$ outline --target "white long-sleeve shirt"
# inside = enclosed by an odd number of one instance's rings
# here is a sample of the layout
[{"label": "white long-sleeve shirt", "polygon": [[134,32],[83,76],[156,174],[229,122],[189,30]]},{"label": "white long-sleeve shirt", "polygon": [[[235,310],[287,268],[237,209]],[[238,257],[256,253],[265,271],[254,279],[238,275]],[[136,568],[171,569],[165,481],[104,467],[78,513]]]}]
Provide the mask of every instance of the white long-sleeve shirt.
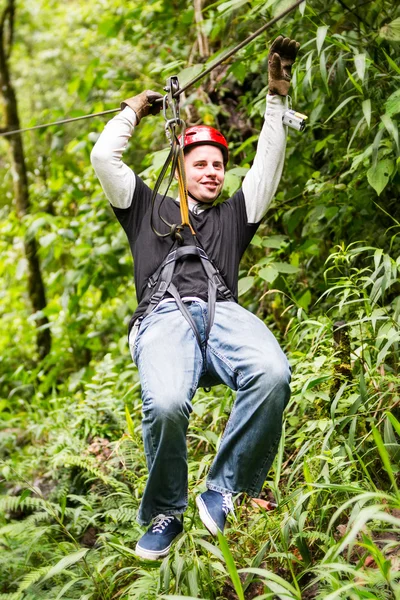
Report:
[{"label": "white long-sleeve shirt", "polygon": [[[282,117],[286,107],[286,99],[276,95],[268,95],[263,126],[259,137],[256,154],[252,166],[245,176],[242,186],[246,207],[248,223],[256,223],[260,221],[267,211],[273,198],[280,180],[283,167],[286,144],[287,128],[282,122]],[[105,126],[91,153],[91,161],[106,196],[111,204],[118,208],[128,208],[131,204],[134,193],[136,181],[135,175],[131,168],[123,162],[122,157],[134,130],[136,123],[136,114],[130,107],[126,107]],[[189,207],[192,211],[197,203],[189,198]]]}]

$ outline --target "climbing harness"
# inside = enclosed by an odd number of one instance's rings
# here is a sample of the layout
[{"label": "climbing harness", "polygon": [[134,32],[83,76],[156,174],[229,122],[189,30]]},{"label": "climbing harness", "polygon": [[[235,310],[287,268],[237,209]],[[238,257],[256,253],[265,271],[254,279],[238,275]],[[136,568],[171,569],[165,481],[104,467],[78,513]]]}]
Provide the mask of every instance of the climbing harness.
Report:
[{"label": "climbing harness", "polygon": [[[214,321],[216,300],[219,292],[222,300],[236,302],[235,297],[226,284],[220,272],[200,246],[198,241],[194,237],[195,245],[179,246],[177,241],[162,263],[148,280],[147,287],[142,300],[147,304],[146,310],[140,318],[140,322],[153,311],[168,293],[172,296],[183,316],[189,324],[193,331],[204,358],[209,335]],[[202,342],[200,333],[193,318],[172,281],[177,262],[189,256],[195,256],[200,260],[208,280],[208,316],[204,342]],[[135,314],[131,321],[134,322]]]},{"label": "climbing harness", "polygon": [[[217,67],[235,54],[241,49],[246,46],[277,22],[301,5],[306,0],[297,0],[295,3],[265,24],[228,52],[222,55],[218,61],[212,62],[210,66],[183,86],[173,91],[171,95],[175,98],[179,96],[185,91],[211,72]],[[0,132],[0,136],[7,136],[18,133],[21,133],[47,127],[61,125],[72,122],[113,113],[119,112],[121,108],[117,108],[81,116],[29,127],[2,132]]]}]

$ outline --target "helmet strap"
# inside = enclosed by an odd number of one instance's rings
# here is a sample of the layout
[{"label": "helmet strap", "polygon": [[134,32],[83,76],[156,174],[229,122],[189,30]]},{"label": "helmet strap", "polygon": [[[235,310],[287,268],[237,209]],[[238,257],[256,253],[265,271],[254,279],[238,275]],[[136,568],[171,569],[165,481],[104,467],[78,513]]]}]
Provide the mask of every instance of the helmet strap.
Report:
[{"label": "helmet strap", "polygon": [[187,192],[189,197],[190,197],[197,202],[201,203],[201,201],[197,198],[188,190],[188,192]]},{"label": "helmet strap", "polygon": [[[197,202],[203,207],[211,208],[213,205],[213,203],[206,203],[202,202],[197,198],[188,190],[188,196]],[[220,196],[221,192],[220,192],[217,197],[213,200],[213,202]]]}]

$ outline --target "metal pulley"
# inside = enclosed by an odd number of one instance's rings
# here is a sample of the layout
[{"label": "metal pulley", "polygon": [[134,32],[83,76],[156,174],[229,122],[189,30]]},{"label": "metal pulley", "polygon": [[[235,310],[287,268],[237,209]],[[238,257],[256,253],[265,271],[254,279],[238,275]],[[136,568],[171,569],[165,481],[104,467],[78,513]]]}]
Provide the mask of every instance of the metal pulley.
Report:
[{"label": "metal pulley", "polygon": [[172,76],[167,79],[164,89],[167,93],[163,98],[163,114],[165,121],[165,132],[171,145],[174,137],[177,135],[177,128],[180,128],[179,134],[181,135],[183,141],[186,126],[184,121],[180,117],[180,97],[177,93],[179,90],[179,81],[177,76]]}]

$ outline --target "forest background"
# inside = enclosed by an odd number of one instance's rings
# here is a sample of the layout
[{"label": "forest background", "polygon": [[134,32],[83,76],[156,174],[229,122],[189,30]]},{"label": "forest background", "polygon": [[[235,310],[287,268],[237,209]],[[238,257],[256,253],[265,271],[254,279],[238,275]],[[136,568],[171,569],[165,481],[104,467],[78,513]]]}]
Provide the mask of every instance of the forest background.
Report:
[{"label": "forest background", "polygon": [[[218,541],[209,538],[196,515],[193,499],[203,482],[232,407],[233,392],[222,387],[197,393],[188,437],[190,496],[184,535],[160,566],[138,560],[132,550],[142,531],[134,520],[147,473],[141,439],[140,384],[128,350],[125,329],[136,304],[129,247],[90,166],[89,154],[107,119],[103,117],[0,139],[0,471],[0,600],[62,599],[249,598],[310,599],[400,598],[399,385],[399,200],[400,8],[387,0],[310,1],[297,9],[187,92],[183,99],[183,115],[189,125],[201,122],[221,128],[230,142],[230,155],[224,197],[236,191],[253,158],[265,106],[268,47],[277,34],[288,35],[302,43],[292,80],[292,107],[310,116],[304,133],[290,130],[284,171],[275,201],[241,263],[240,303],[265,321],[287,352],[293,367],[292,398],[286,412],[283,440],[259,503],[240,497],[235,499],[238,518]],[[76,1],[0,0],[0,132],[113,108],[124,98],[148,88],[161,92],[167,76],[176,74],[185,83],[287,6],[290,1],[224,0]],[[152,185],[168,152],[161,116],[143,119],[125,155],[126,162]]]}]

